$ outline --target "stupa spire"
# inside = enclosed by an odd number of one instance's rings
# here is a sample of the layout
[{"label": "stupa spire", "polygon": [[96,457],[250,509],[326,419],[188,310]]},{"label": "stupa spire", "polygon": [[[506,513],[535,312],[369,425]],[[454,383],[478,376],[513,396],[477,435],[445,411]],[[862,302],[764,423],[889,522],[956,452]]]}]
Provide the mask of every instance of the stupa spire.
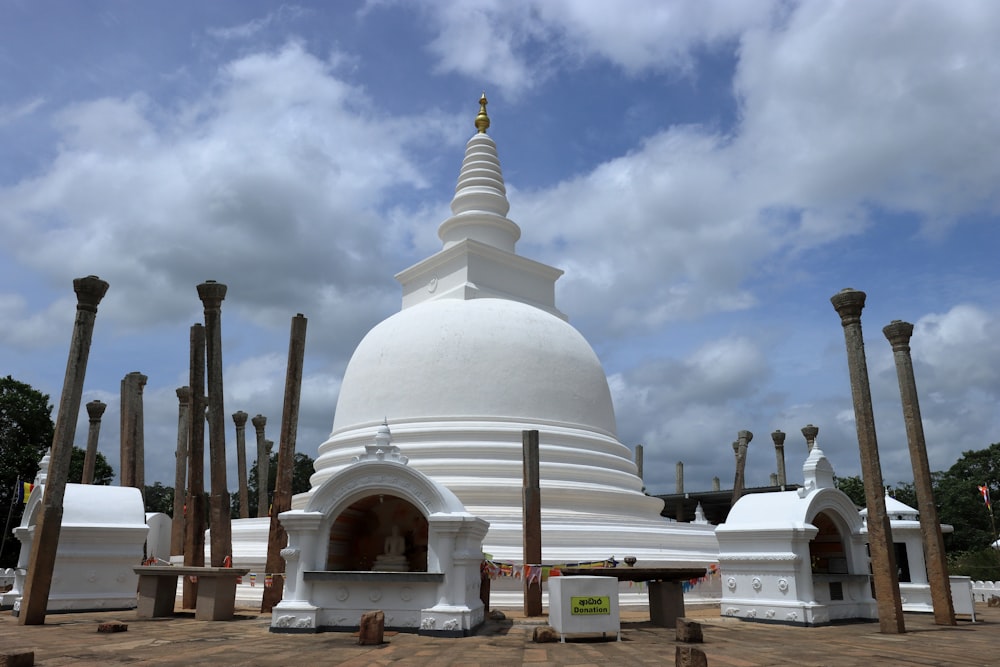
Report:
[{"label": "stupa spire", "polygon": [[474,124],[479,133],[485,134],[490,125],[490,121],[486,109],[488,102],[485,92],[483,92],[479,101],[480,103],[480,110],[476,117]]},{"label": "stupa spire", "polygon": [[513,253],[516,241],[520,238],[520,228],[506,217],[509,205],[495,142],[486,132],[491,123],[486,111],[487,99],[484,92],[480,99],[480,110],[475,120],[477,132],[468,142],[451,207],[453,215],[440,225],[438,233],[446,249],[467,239],[477,241]]}]

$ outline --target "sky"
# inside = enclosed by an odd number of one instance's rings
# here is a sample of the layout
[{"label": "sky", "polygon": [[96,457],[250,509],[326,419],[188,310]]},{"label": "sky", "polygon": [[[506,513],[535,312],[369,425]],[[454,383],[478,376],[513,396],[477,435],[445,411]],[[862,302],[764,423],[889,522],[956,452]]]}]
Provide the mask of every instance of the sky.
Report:
[{"label": "sky", "polygon": [[[267,437],[278,442],[291,317],[302,312],[308,323],[297,449],[313,457],[330,433],[341,377],[354,348],[371,327],[400,309],[401,293],[393,275],[435,252],[481,93],[485,91],[514,221],[523,229],[517,253],[566,270],[557,284],[557,305],[594,347],[609,377],[621,442],[644,445],[644,480],[648,493],[674,493],[676,462],[685,463],[685,491],[733,486],[736,433],[751,430],[746,485],[766,486],[777,465],[770,432],[784,430],[788,481],[801,483],[805,424],[819,426],[819,443],[840,476],[861,474],[843,331],[829,298],[846,286],[868,293],[862,320],[883,476],[888,485],[913,480],[895,368],[882,327],[896,319],[913,322],[912,355],[931,470],[947,470],[963,453],[1000,441],[1000,263],[1000,3],[981,1],[708,2],[547,0],[268,2],[259,1],[0,0],[0,373],[30,384],[59,402],[74,314],[73,278],[94,274],[111,283],[98,312],[82,400],[106,402],[99,449],[118,470],[120,382],[132,370],[149,376],[144,395],[146,481],[173,485],[178,412],[176,389],[188,382],[189,328],[204,317],[195,285],[211,278],[229,286],[222,310],[225,410],[267,415]],[[227,420],[229,483],[236,490],[235,426]],[[75,444],[85,447],[88,417],[81,408]]]}]

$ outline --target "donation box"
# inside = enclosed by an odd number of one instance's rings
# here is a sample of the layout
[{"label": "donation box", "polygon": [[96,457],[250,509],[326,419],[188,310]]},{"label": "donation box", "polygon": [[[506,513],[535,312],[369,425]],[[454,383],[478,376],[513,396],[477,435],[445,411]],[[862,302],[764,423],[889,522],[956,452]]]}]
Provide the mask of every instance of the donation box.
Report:
[{"label": "donation box", "polygon": [[620,625],[618,591],[618,581],[616,577],[594,576],[562,576],[548,578],[549,598],[549,623],[554,630],[560,634],[560,640],[564,642],[566,634],[585,633],[615,633],[620,642]]}]

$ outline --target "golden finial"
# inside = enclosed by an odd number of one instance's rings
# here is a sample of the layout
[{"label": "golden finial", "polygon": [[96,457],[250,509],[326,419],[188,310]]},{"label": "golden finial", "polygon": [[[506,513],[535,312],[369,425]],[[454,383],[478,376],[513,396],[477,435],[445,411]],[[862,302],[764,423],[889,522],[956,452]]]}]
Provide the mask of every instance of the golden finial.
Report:
[{"label": "golden finial", "polygon": [[488,101],[484,92],[483,92],[479,101],[480,103],[480,110],[475,120],[475,126],[478,130],[479,133],[483,133],[485,134],[490,125],[490,120],[487,114],[486,108]]}]

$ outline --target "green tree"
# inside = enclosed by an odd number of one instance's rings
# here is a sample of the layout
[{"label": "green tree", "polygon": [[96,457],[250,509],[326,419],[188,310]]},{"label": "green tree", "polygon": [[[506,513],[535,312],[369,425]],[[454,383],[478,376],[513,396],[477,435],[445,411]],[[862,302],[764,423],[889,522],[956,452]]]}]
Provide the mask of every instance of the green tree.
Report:
[{"label": "green tree", "polygon": [[164,485],[158,481],[151,485],[144,486],[145,512],[158,512],[173,516],[173,505],[175,489]]},{"label": "green tree", "polygon": [[[53,407],[49,403],[49,396],[9,376],[0,379],[0,528],[19,524],[24,504],[17,501],[17,483],[33,481],[38,469],[38,464],[53,440],[54,426],[51,416]],[[16,565],[20,542],[8,538],[0,549],[0,567],[12,567]]]},{"label": "green tree", "polygon": [[[102,453],[98,451],[95,458],[94,474],[93,485],[110,485],[114,478],[114,470]],[[86,450],[74,446],[72,450],[68,478],[69,483],[80,483],[82,479],[83,469],[86,456]]]},{"label": "green tree", "polygon": [[995,443],[986,449],[975,451],[966,451],[949,470],[939,476],[935,496],[942,522],[953,525],[955,531],[947,538],[949,550],[966,551],[987,548],[997,537],[993,532],[991,513],[980,494],[979,486],[985,485],[989,488],[991,499],[1000,498],[1000,443]]},{"label": "green tree", "polygon": [[863,481],[860,476],[849,476],[847,477],[835,477],[834,481],[837,488],[846,494],[855,505],[860,508],[864,508],[867,504]]},{"label": "green tree", "polygon": [[[292,495],[307,492],[310,488],[309,479],[314,471],[314,459],[303,453],[296,453],[293,462],[292,489]],[[254,461],[248,475],[248,489],[249,517],[257,517],[258,481],[258,468],[257,461]],[[273,493],[276,480],[277,464],[277,453],[272,453],[270,457],[267,491],[270,498]],[[239,516],[239,506],[238,493],[234,493],[231,498],[232,514],[234,518]]]}]

